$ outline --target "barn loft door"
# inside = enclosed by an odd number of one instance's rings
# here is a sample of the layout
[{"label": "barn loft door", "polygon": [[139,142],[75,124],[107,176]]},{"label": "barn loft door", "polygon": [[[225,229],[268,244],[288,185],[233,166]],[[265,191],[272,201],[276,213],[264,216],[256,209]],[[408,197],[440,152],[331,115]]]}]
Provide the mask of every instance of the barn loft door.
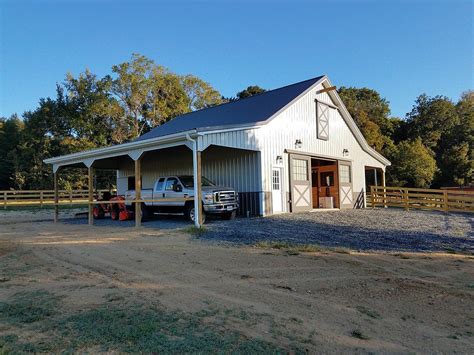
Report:
[{"label": "barn loft door", "polygon": [[347,208],[353,208],[354,203],[353,199],[352,174],[352,167],[350,162],[339,162],[339,185],[340,193],[339,191],[340,201],[340,209]]},{"label": "barn loft door", "polygon": [[316,107],[317,119],[317,137],[318,139],[327,140],[329,139],[329,122],[330,112],[331,108],[326,104],[318,101],[316,101],[317,109]]},{"label": "barn loft door", "polygon": [[290,170],[291,202],[292,212],[296,212],[307,211],[312,209],[311,175],[310,171],[311,167],[311,158],[306,156],[294,155],[290,155]]}]

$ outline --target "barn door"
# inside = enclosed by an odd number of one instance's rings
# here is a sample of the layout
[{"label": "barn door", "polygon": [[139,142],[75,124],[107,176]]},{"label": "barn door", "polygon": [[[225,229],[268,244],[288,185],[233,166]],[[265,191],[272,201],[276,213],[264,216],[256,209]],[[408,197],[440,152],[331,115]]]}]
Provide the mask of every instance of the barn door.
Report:
[{"label": "barn door", "polygon": [[318,101],[316,103],[317,107],[316,111],[317,115],[317,137],[318,139],[327,140],[329,139],[329,125],[330,107],[326,104],[325,104]]},{"label": "barn door", "polygon": [[354,202],[353,203],[352,172],[352,167],[350,162],[339,162],[339,184],[340,194],[339,192],[340,200],[340,209],[347,208],[353,208]]},{"label": "barn door", "polygon": [[311,166],[311,158],[306,156],[294,155],[290,155],[290,183],[291,191],[291,208],[292,212],[298,212],[312,210],[312,205],[311,176],[310,172]]}]

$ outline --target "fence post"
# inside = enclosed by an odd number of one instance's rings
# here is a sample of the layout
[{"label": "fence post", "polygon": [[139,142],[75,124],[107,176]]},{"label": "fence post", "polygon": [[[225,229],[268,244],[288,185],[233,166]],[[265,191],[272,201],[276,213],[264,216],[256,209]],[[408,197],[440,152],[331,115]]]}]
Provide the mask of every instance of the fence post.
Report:
[{"label": "fence post", "polygon": [[448,193],[449,192],[445,191],[443,193],[443,203],[444,211],[447,212],[448,212]]},{"label": "fence post", "polygon": [[369,187],[371,188],[371,204],[372,208],[375,208],[375,190],[374,186]]},{"label": "fence post", "polygon": [[40,206],[42,209],[43,205],[43,191],[40,191]]},{"label": "fence post", "polygon": [[405,209],[406,210],[408,211],[409,209],[409,200],[408,189],[405,189],[404,192]]},{"label": "fence post", "polygon": [[4,199],[3,197],[4,201],[4,209],[7,209],[7,193],[8,192],[4,191]]}]

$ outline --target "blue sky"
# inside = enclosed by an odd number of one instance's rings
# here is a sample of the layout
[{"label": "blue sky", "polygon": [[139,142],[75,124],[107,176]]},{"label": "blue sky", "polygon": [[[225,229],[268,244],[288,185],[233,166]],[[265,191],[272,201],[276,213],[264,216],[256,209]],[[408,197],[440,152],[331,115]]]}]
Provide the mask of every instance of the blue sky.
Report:
[{"label": "blue sky", "polygon": [[335,85],[374,88],[390,101],[393,115],[403,117],[411,108],[416,97],[423,92],[431,95],[442,94],[456,100],[462,92],[473,88],[473,10],[471,1],[380,1],[268,1],[264,0],[246,1],[180,1],[168,2],[104,0],[92,1],[59,0],[27,1],[0,0],[0,116],[7,116],[35,108],[40,97],[55,96],[55,84],[62,81],[68,71],[77,74],[87,68],[99,75],[109,74],[112,65],[128,60],[133,52],[141,53],[181,74],[192,73],[209,82],[225,96],[233,96],[237,91],[254,84],[270,89],[324,74],[328,75]]}]

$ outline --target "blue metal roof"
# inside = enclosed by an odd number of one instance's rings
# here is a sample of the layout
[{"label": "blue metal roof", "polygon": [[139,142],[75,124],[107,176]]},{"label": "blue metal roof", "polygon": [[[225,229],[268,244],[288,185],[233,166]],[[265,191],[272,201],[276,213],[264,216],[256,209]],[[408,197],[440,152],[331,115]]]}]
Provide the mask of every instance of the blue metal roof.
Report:
[{"label": "blue metal roof", "polygon": [[135,140],[138,141],[165,136],[194,129],[201,131],[205,130],[248,125],[263,123],[270,118],[281,109],[324,77],[320,76],[318,77],[255,95],[250,97],[189,113],[179,116],[164,124],[155,128]]}]

